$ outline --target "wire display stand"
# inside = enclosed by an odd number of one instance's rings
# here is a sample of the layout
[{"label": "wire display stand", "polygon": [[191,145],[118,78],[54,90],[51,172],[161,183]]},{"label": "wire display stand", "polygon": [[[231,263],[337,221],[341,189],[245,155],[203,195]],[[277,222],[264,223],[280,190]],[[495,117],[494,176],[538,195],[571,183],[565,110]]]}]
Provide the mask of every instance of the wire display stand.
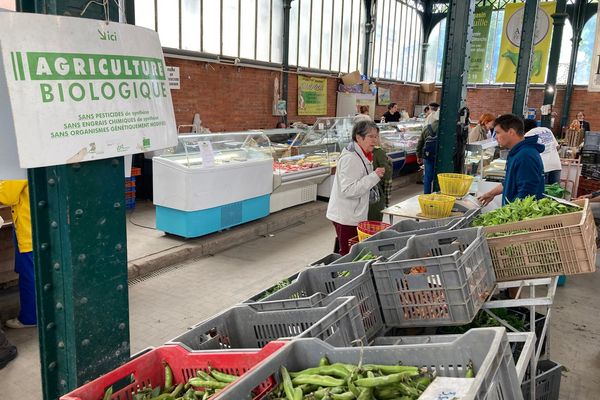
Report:
[{"label": "wire display stand", "polygon": [[[519,332],[516,328],[512,326],[506,321],[495,314],[493,310],[501,308],[516,308],[514,307],[527,308],[529,311],[529,324],[530,332],[536,334],[536,309],[542,311],[546,311],[544,324],[540,334],[536,339],[534,353],[530,360],[530,377],[532,383],[530,386],[530,399],[535,399],[535,386],[537,366],[538,361],[542,356],[546,359],[549,355],[548,327],[551,320],[551,310],[555,295],[559,276],[554,277],[504,282],[499,282],[496,286],[498,290],[504,290],[508,288],[509,292],[516,290],[516,293],[512,299],[500,300],[488,300],[481,308],[511,332]],[[519,374],[519,379],[522,380],[525,373],[525,368]],[[544,343],[546,341],[545,351],[543,355]]]}]

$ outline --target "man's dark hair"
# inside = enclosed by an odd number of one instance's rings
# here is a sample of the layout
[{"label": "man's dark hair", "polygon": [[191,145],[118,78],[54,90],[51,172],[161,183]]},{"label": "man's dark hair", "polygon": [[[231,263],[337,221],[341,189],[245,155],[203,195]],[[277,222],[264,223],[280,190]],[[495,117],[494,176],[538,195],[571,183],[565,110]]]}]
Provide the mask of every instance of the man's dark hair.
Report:
[{"label": "man's dark hair", "polygon": [[388,111],[389,110],[390,110],[395,106],[396,106],[397,103],[393,102],[391,103],[387,106]]},{"label": "man's dark hair", "polygon": [[364,120],[356,123],[353,128],[352,133],[352,141],[356,141],[357,136],[361,136],[364,139],[370,131],[375,130],[379,134],[379,127],[372,121]]},{"label": "man's dark hair", "polygon": [[429,103],[429,107],[434,111],[437,111],[439,108],[440,106],[441,105],[435,102],[431,102],[433,103]]},{"label": "man's dark hair", "polygon": [[525,119],[524,122],[524,132],[526,133],[533,129],[537,127],[537,124],[535,120],[531,119]]},{"label": "man's dark hair", "polygon": [[524,124],[523,119],[518,116],[511,114],[505,114],[498,117],[494,120],[494,126],[500,126],[504,131],[508,131],[510,128],[514,129],[519,136],[524,136]]}]

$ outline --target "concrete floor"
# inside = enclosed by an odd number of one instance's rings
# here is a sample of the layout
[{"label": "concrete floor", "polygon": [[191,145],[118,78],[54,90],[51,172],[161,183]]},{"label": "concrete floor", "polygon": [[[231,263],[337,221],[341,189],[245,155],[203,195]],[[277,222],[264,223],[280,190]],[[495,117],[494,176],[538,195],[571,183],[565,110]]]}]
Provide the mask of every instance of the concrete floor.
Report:
[{"label": "concrete floor", "polygon": [[[334,229],[321,213],[298,221],[287,228],[261,236],[253,236],[245,243],[212,255],[191,259],[156,272],[146,278],[133,279],[129,287],[131,339],[133,353],[150,346],[157,346],[182,333],[192,325],[220,311],[257,293],[266,287],[296,272],[305,265],[331,252],[334,239]],[[551,359],[566,366],[570,371],[563,373],[560,400],[598,399],[600,391],[600,347],[598,343],[600,332],[600,319],[594,314],[600,307],[600,297],[596,293],[600,283],[600,272],[592,274],[568,278],[567,286],[558,289],[550,331]],[[19,349],[19,357],[0,372],[1,400],[41,399],[39,348],[36,328],[19,330],[7,330],[8,337]],[[166,236],[159,232],[134,225],[130,222],[153,227],[153,213],[150,207],[142,207],[132,214],[128,223],[128,248],[130,261],[141,259],[153,253],[167,252],[190,243],[172,236]],[[400,201],[419,192],[422,186],[413,185],[395,192],[394,201]],[[179,290],[182,282],[210,282],[210,287],[200,283],[194,292]],[[301,207],[323,207],[317,203]]]}]

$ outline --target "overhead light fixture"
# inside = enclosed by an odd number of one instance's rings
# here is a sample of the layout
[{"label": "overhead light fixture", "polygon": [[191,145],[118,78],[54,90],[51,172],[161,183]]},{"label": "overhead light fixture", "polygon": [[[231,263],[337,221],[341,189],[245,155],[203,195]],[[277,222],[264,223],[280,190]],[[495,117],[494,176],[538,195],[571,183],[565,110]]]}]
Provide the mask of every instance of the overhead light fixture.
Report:
[{"label": "overhead light fixture", "polygon": [[552,85],[548,85],[547,89],[545,90],[549,93],[554,93],[554,87]]}]

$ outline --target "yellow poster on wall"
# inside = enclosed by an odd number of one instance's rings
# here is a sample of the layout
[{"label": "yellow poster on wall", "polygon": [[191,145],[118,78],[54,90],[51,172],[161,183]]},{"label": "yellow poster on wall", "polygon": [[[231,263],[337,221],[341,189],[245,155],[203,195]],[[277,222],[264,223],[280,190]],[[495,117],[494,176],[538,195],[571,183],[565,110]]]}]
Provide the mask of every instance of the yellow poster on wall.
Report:
[{"label": "yellow poster on wall", "polygon": [[298,115],[327,115],[327,79],[325,78],[308,77],[304,76],[298,76]]},{"label": "yellow poster on wall", "polygon": [[[503,31],[500,50],[496,78],[496,82],[503,82],[514,83],[516,80],[516,72],[518,61],[524,10],[524,3],[517,4],[513,3],[506,5],[504,13]],[[553,23],[551,15],[555,12],[556,3],[550,2],[540,3],[537,14],[534,36],[534,50],[532,55],[530,79],[530,83],[544,83],[545,81],[553,28]]]}]

